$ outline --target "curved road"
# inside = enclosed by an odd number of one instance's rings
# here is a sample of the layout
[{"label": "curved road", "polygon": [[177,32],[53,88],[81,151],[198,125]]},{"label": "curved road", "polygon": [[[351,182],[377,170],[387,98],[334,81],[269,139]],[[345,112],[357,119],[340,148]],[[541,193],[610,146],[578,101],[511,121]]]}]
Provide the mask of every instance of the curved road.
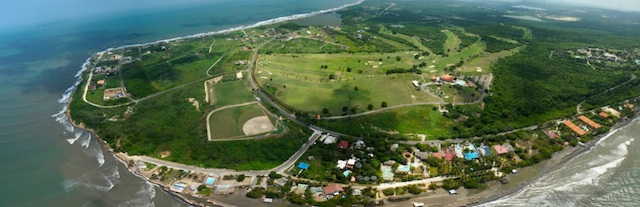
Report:
[{"label": "curved road", "polygon": [[631,74],[631,79],[624,82],[620,84],[606,90],[597,94],[591,96],[582,101],[577,105],[576,110],[578,114],[582,114],[581,109],[581,105],[589,99],[607,92],[614,90],[623,85],[627,84],[635,79],[636,79],[636,75]]}]

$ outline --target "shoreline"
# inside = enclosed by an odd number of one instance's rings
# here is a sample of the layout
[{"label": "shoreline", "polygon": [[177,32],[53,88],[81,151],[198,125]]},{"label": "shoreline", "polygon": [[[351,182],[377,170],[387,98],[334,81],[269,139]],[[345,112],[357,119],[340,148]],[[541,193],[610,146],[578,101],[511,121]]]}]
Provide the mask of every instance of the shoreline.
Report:
[{"label": "shoreline", "polygon": [[[63,110],[51,116],[68,129],[64,122],[65,120],[73,127],[87,131],[94,135],[99,141],[101,147],[109,152],[117,161],[125,166],[130,173],[150,184],[161,189],[165,193],[177,200],[190,206],[206,206],[233,207],[235,206],[210,199],[204,202],[193,200],[188,198],[184,195],[169,190],[169,187],[161,183],[158,183],[146,177],[136,170],[129,167],[126,158],[119,156],[109,145],[105,143],[95,130],[85,126],[81,123],[78,123],[72,118],[69,106],[73,98],[73,94],[77,92],[79,87],[83,80],[82,74],[86,71],[91,63],[92,56],[89,56],[82,65],[80,70],[73,76],[79,78],[72,86],[65,90],[62,96],[57,102],[64,103]],[[305,18],[312,17],[321,14],[333,12],[363,3],[365,0],[359,0],[356,2],[329,9],[321,10],[313,12],[298,14],[270,19],[249,25],[235,27],[216,31],[199,33],[197,34],[178,37],[160,40],[144,43],[112,47],[94,54],[106,53],[111,51],[133,47],[138,47],[155,44],[199,38],[257,27],[264,26]],[[67,117],[62,117],[62,115]]]},{"label": "shoreline", "polygon": [[[534,177],[527,178],[516,186],[509,189],[498,190],[499,194],[495,194],[479,201],[471,206],[477,206],[490,203],[510,196],[522,190],[536,181],[540,179],[547,173],[560,169],[570,161],[583,154],[589,152],[599,143],[614,134],[619,130],[629,126],[633,122],[640,120],[640,114],[636,114],[635,116],[614,124],[607,133],[600,134],[593,139],[587,142],[585,147],[577,146],[564,149],[558,152],[551,158],[540,163],[523,168],[524,169],[539,167],[541,168]],[[569,154],[562,157],[557,157],[564,154]]]},{"label": "shoreline", "polygon": [[[632,118],[622,120],[612,126],[608,132],[597,136],[586,143],[586,147],[577,146],[563,149],[556,154],[551,158],[534,165],[522,169],[526,169],[536,167],[540,168],[536,175],[531,177],[527,177],[520,183],[516,186],[505,189],[498,189],[499,194],[493,194],[478,202],[471,204],[473,206],[485,204],[508,197],[520,191],[540,179],[547,173],[559,169],[571,160],[584,153],[589,151],[600,142],[619,130],[629,125],[640,117],[640,115],[636,115]],[[77,90],[83,79],[82,74],[89,68],[91,57],[89,57],[82,66],[82,69],[74,76],[80,78],[73,86],[66,90],[59,102],[66,104],[62,112],[66,115],[68,121],[72,126],[86,131],[91,133],[100,141],[103,148],[108,150],[110,154],[126,167],[135,176],[141,178],[150,184],[158,187],[167,194],[183,203],[194,206],[203,206],[207,205],[222,206],[234,206],[222,203],[212,204],[210,201],[201,203],[190,199],[186,196],[169,190],[164,184],[155,182],[143,175],[133,168],[129,167],[127,158],[119,156],[101,138],[94,130],[85,126],[82,123],[78,124],[71,117],[69,106],[72,100],[72,96]],[[138,47],[155,44],[199,38],[263,26],[310,17],[321,14],[337,11],[351,6],[358,5],[366,0],[360,0],[357,2],[330,9],[307,13],[275,18],[259,22],[246,26],[240,26],[211,32],[207,32],[155,41],[141,44],[134,44],[109,48],[96,54],[133,47]],[[486,189],[475,194],[462,196],[466,200],[491,189]],[[563,154],[569,154],[561,158],[557,157]]]}]

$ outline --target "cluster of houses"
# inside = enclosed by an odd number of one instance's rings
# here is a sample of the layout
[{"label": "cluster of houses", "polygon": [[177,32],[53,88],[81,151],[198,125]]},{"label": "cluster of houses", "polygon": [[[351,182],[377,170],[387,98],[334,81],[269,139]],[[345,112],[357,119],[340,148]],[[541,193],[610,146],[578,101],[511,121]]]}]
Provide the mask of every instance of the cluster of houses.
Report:
[{"label": "cluster of houses", "polygon": [[93,70],[94,74],[106,74],[117,73],[119,70],[118,71],[117,67],[102,66],[98,66]]},{"label": "cluster of houses", "polygon": [[486,146],[483,144],[477,147],[473,143],[465,142],[467,143],[453,145],[447,148],[442,149],[438,152],[434,152],[430,155],[437,158],[446,160],[451,161],[455,158],[463,158],[469,161],[482,157],[487,156],[491,156],[493,153],[492,148],[494,149],[496,154],[499,155],[507,154],[507,153],[515,151],[515,148],[511,144],[507,143],[500,145]]},{"label": "cluster of houses", "polygon": [[[583,49],[577,49],[578,53],[586,55],[589,59],[595,60],[599,60],[619,62],[617,61],[621,59],[616,55],[608,52],[605,52],[605,50],[598,48],[590,48],[586,49],[582,48]],[[596,52],[599,53],[603,52],[605,53],[601,55],[603,56],[597,55],[593,55],[592,52]],[[579,56],[576,58],[580,58]]]}]

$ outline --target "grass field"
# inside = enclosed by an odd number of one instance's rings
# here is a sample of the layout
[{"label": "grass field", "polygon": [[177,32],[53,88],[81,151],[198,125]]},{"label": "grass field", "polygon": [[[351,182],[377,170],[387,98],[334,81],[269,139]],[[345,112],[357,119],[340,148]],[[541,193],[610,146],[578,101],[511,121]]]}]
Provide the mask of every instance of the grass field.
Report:
[{"label": "grass field", "polygon": [[[272,65],[260,67],[256,74],[256,78],[266,91],[290,106],[299,110],[316,113],[320,113],[325,108],[329,110],[330,114],[336,115],[345,113],[342,107],[353,108],[358,112],[366,111],[370,103],[374,109],[380,108],[382,102],[386,102],[390,106],[418,102],[435,101],[432,96],[416,90],[412,84],[411,80],[420,80],[421,76],[416,74],[372,75],[365,75],[352,72],[343,72],[315,69],[277,69]],[[332,80],[326,80],[329,75],[337,76]]]},{"label": "grass field", "polygon": [[249,102],[255,100],[253,96],[251,95],[250,90],[246,82],[242,80],[238,80],[236,81],[231,81],[218,83],[213,85],[214,89],[216,106],[219,107],[237,104]]},{"label": "grass field", "polygon": [[491,73],[491,65],[500,58],[504,58],[513,55],[523,50],[528,46],[524,45],[510,50],[507,50],[495,53],[484,52],[479,55],[479,57],[474,59],[461,67],[461,72],[466,73],[471,73],[475,74],[477,69],[480,68],[482,71],[482,73]]},{"label": "grass field", "polygon": [[211,132],[211,139],[224,139],[228,138],[241,137],[246,135],[243,132],[243,127],[244,123],[253,118],[266,115],[258,104],[252,104],[250,105],[242,106],[225,109],[216,112],[212,114],[210,118]]},{"label": "grass field", "polygon": [[403,108],[375,115],[370,115],[346,119],[329,121],[325,120],[319,122],[315,125],[322,127],[326,127],[338,132],[349,133],[353,135],[366,134],[374,132],[400,133],[403,134],[425,134],[427,140],[432,139],[436,139],[444,137],[454,137],[456,132],[451,128],[456,124],[447,117],[443,117],[437,110],[433,110],[433,106],[419,106],[417,107]]},{"label": "grass field", "polygon": [[454,52],[458,51],[460,43],[462,42],[452,31],[448,30],[444,30],[442,31],[447,37],[447,38],[445,42],[444,47],[446,53],[449,54],[456,53]]}]

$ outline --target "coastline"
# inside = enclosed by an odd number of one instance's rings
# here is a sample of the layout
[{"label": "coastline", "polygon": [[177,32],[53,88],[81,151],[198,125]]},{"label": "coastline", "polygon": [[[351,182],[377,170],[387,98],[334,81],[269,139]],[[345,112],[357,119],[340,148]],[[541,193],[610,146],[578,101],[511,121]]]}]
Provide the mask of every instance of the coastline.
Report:
[{"label": "coastline", "polygon": [[472,206],[476,206],[493,202],[510,196],[520,191],[543,177],[546,173],[557,170],[561,168],[570,161],[582,154],[589,152],[597,144],[606,139],[619,130],[629,126],[632,122],[640,120],[640,114],[636,114],[634,117],[621,121],[613,125],[607,133],[600,134],[593,139],[587,142],[585,147],[577,146],[564,149],[558,152],[551,158],[535,165],[523,168],[527,169],[539,167],[540,168],[536,175],[530,178],[526,178],[516,186],[509,189],[498,190],[500,193],[481,199],[476,203],[472,204]]},{"label": "coastline", "polygon": [[[118,156],[110,146],[104,142],[94,129],[87,127],[82,123],[78,123],[72,118],[69,106],[73,98],[73,94],[77,92],[83,80],[82,74],[88,69],[91,62],[92,57],[88,57],[82,65],[80,70],[73,76],[79,78],[72,86],[65,90],[62,96],[57,102],[64,103],[63,109],[59,112],[51,116],[55,118],[60,123],[69,131],[73,131],[73,127],[81,129],[91,133],[95,138],[99,140],[100,146],[108,151],[117,161],[125,166],[133,175],[142,179],[148,183],[159,188],[165,193],[179,201],[192,206],[204,206],[235,207],[233,205],[228,204],[213,200],[206,200],[206,202],[198,201],[188,198],[184,195],[169,190],[169,187],[161,183],[155,182],[141,174],[138,170],[129,166],[128,161],[125,157]],[[204,37],[231,32],[289,21],[315,16],[321,14],[338,11],[362,3],[367,0],[359,0],[356,2],[329,9],[306,13],[274,18],[249,25],[230,28],[217,31],[207,32],[191,35],[160,40],[146,43],[128,45],[122,46],[112,47],[94,54],[98,54],[121,49],[125,49],[131,47],[139,47],[149,45]]]},{"label": "coastline", "polygon": [[[618,130],[627,126],[640,117],[637,114],[635,117],[620,121],[612,126],[609,132],[597,136],[588,142],[586,147],[577,146],[564,149],[560,151],[550,159],[544,161],[535,165],[523,168],[525,169],[534,168],[540,168],[535,176],[526,178],[516,186],[511,188],[494,190],[499,194],[493,194],[470,205],[477,205],[486,204],[512,195],[528,186],[532,183],[542,178],[544,174],[558,169],[565,165],[568,161],[573,159],[579,155],[589,151],[597,144]],[[128,165],[126,157],[121,157],[108,146],[94,130],[74,121],[71,116],[69,106],[72,100],[72,94],[76,92],[82,80],[82,74],[86,71],[91,59],[90,56],[82,66],[82,68],[75,76],[80,78],[74,85],[65,92],[59,102],[65,103],[65,107],[62,112],[67,116],[67,119],[72,126],[78,128],[91,132],[97,139],[102,141],[101,144],[107,150],[134,175],[143,179],[147,182],[158,187],[168,194],[180,201],[190,205],[201,206],[209,205],[220,206],[234,206],[229,204],[219,203],[215,204],[207,203],[202,203],[187,198],[181,194],[170,191],[164,184],[155,182],[141,174],[136,170]],[[156,41],[147,43],[121,46],[109,48],[98,53],[106,52],[133,47],[138,47],[147,45],[205,37],[213,35],[236,31],[268,25],[304,18],[335,11],[359,4],[366,0],[359,0],[358,2],[331,9],[324,10],[308,13],[276,18],[260,22],[246,26],[241,26],[212,32],[208,32]],[[464,196],[467,200],[475,195]],[[492,190],[487,189],[479,193]],[[562,154],[563,157],[559,158]]]}]

